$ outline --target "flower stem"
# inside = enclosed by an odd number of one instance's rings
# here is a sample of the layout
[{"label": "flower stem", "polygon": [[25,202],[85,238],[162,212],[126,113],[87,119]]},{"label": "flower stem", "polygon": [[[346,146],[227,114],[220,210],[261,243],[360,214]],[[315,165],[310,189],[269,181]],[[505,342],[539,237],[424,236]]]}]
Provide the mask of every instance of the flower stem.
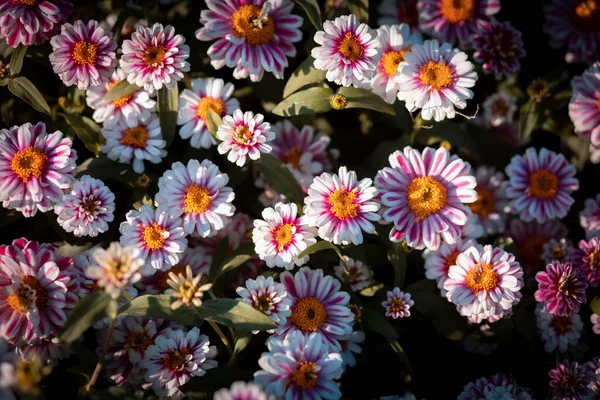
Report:
[{"label": "flower stem", "polygon": [[112,313],[109,326],[102,353],[96,365],[95,369],[91,378],[86,387],[86,391],[89,392],[91,388],[95,383],[103,367],[105,358],[108,352],[114,330],[116,321],[117,313]]},{"label": "flower stem", "polygon": [[212,321],[208,321],[209,323],[213,328],[219,336],[222,341],[226,347],[230,356],[233,354],[233,349],[226,335],[221,329],[218,325],[218,324]]}]

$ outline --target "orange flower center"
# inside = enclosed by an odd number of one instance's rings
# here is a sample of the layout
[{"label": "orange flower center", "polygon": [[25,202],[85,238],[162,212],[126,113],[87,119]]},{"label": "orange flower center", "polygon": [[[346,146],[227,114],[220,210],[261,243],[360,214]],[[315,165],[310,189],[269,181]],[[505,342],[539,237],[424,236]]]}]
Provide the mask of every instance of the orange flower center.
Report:
[{"label": "orange flower center", "polygon": [[320,329],[323,324],[327,321],[328,316],[325,308],[319,300],[313,297],[306,297],[300,299],[292,308],[292,313],[289,320],[297,326],[302,332],[314,332]]},{"label": "orange flower center", "polygon": [[591,267],[591,269],[594,269],[600,267],[600,250],[597,250],[589,255],[589,263]]},{"label": "orange flower center", "polygon": [[398,5],[398,13],[400,21],[407,24],[412,27],[418,26],[419,17],[418,13],[417,4],[417,0],[397,0],[399,4]]},{"label": "orange flower center", "polygon": [[434,178],[427,176],[416,178],[408,185],[406,195],[408,206],[415,216],[418,221],[437,213],[445,207],[447,203],[447,190],[445,186]]},{"label": "orange flower center", "polygon": [[301,150],[296,146],[295,146],[285,154],[282,161],[286,164],[290,164],[296,169],[300,171],[301,170],[300,165],[300,161],[302,154]]},{"label": "orange flower center", "polygon": [[47,165],[48,157],[45,151],[36,149],[32,146],[31,146],[23,150],[18,151],[11,162],[11,169],[23,182],[27,182],[34,175],[39,180]]},{"label": "orange flower center", "polygon": [[548,243],[550,239],[545,236],[539,234],[528,237],[524,242],[516,244],[520,256],[524,263],[528,265],[538,265],[541,261],[541,256],[544,250],[543,248],[544,244]]},{"label": "orange flower center", "polygon": [[37,0],[13,0],[14,3],[21,5],[32,6],[36,4]]},{"label": "orange flower center", "polygon": [[440,11],[443,16],[452,23],[458,23],[464,21],[468,21],[472,19],[476,15],[477,9],[477,0],[442,0],[441,9]]},{"label": "orange flower center", "polygon": [[299,361],[297,369],[291,373],[290,377],[290,381],[297,387],[304,389],[309,389],[315,386],[318,382],[318,371],[315,371],[316,363],[312,362],[303,361]]},{"label": "orange flower center", "polygon": [[554,198],[556,194],[558,187],[558,179],[556,175],[546,170],[542,169],[534,172],[530,175],[530,180],[529,187],[527,191],[528,195],[543,199],[548,198]]},{"label": "orange flower center", "polygon": [[559,316],[555,315],[552,320],[550,324],[550,325],[555,331],[556,332],[561,335],[566,334],[570,329],[572,322],[572,320],[570,316]]},{"label": "orange flower center", "polygon": [[37,308],[41,309],[45,307],[48,300],[48,295],[46,289],[42,287],[34,276],[26,275],[19,277],[23,282],[13,295],[7,296],[6,301],[9,306],[15,311],[21,314],[26,314],[29,310],[32,302],[34,302]]},{"label": "orange flower center", "polygon": [[171,350],[167,350],[167,356],[162,359],[162,364],[163,368],[173,371],[179,371],[183,369],[187,355],[192,354],[188,348],[183,348],[175,351]]},{"label": "orange flower center", "polygon": [[268,16],[261,18],[261,8],[250,4],[246,4],[241,6],[238,10],[233,13],[232,18],[232,25],[235,36],[245,38],[246,42],[254,46],[262,45],[271,41],[275,35],[275,26],[272,17]]},{"label": "orange flower center", "polygon": [[455,265],[458,257],[460,253],[459,251],[455,251],[446,257],[445,258],[446,265],[449,267]]},{"label": "orange flower center", "polygon": [[194,213],[201,214],[205,212],[208,208],[211,202],[211,198],[209,190],[205,187],[194,184],[187,187],[186,192],[184,199],[184,206],[186,213]]},{"label": "orange flower center", "polygon": [[[117,99],[112,102],[114,109],[118,109],[125,105],[130,101],[133,96],[133,93],[121,97]],[[108,89],[109,90],[115,87],[121,81],[116,81],[109,84]]]},{"label": "orange flower center", "polygon": [[209,110],[211,109],[220,116],[223,116],[225,109],[225,103],[220,98],[216,98],[208,96],[204,96],[200,101],[197,109],[197,114],[201,119],[206,120]]},{"label": "orange flower center", "polygon": [[273,304],[271,297],[266,293],[262,293],[264,294],[259,295],[255,301],[254,304],[254,308],[264,313],[270,310]]},{"label": "orange flower center", "polygon": [[76,43],[72,53],[72,58],[76,64],[85,65],[96,65],[98,46],[95,44],[83,41],[82,41]]},{"label": "orange flower center", "polygon": [[168,230],[163,228],[156,222],[151,225],[143,225],[144,231],[143,229],[142,237],[145,243],[149,249],[154,251],[162,248],[164,242],[168,236]]},{"label": "orange flower center", "polygon": [[575,28],[581,32],[596,32],[600,31],[600,5],[597,0],[579,0],[573,9],[571,16],[571,21]]},{"label": "orange flower center", "polygon": [[234,140],[239,144],[244,144],[244,145],[249,143],[253,137],[253,133],[251,132],[250,131],[248,127],[244,125],[239,125],[235,128],[234,135]]},{"label": "orange flower center", "polygon": [[147,348],[154,343],[154,338],[147,336],[145,331],[141,332],[129,331],[125,343],[125,349],[131,349],[135,350],[143,354]]},{"label": "orange flower center", "polygon": [[290,244],[293,240],[293,232],[294,224],[289,223],[281,225],[277,228],[272,231],[275,240],[277,244],[278,251],[283,251],[289,243]]},{"label": "orange flower center", "polygon": [[148,131],[146,127],[141,125],[139,125],[133,128],[128,128],[123,132],[123,136],[120,140],[120,143],[123,145],[129,146],[137,148],[145,148],[148,137]]},{"label": "orange flower center", "polygon": [[430,60],[419,68],[419,77],[423,85],[429,85],[436,90],[440,90],[451,85],[454,80],[454,76],[449,66],[445,64],[436,62]]},{"label": "orange flower center", "polygon": [[394,298],[390,300],[388,304],[388,308],[391,312],[395,313],[399,313],[403,312],[405,304],[406,304],[404,300],[403,299],[394,297]]},{"label": "orange flower center", "polygon": [[161,46],[152,46],[145,50],[143,59],[144,63],[148,66],[156,66],[164,62],[167,51],[165,46],[159,45]]},{"label": "orange flower center", "polygon": [[495,200],[493,194],[490,190],[485,187],[481,186],[477,186],[475,190],[476,190],[477,194],[477,198],[475,202],[468,204],[474,214],[476,214],[484,218],[491,214],[494,210],[495,204]]},{"label": "orange flower center", "polygon": [[351,32],[347,32],[344,37],[340,42],[338,46],[338,51],[345,57],[351,61],[354,61],[363,56],[364,49],[362,45],[356,36],[354,36]]},{"label": "orange flower center", "polygon": [[343,220],[347,218],[357,218],[359,205],[355,202],[358,196],[358,192],[356,188],[351,191],[341,188],[333,192],[328,199],[330,206],[330,210],[338,219]]},{"label": "orange flower center", "polygon": [[397,51],[392,50],[387,52],[383,54],[380,62],[386,74],[390,77],[394,76],[398,70],[398,66],[404,59],[404,55],[411,50],[408,48]]},{"label": "orange flower center", "polygon": [[88,214],[92,216],[96,214],[100,204],[99,203],[101,202],[93,200],[93,196],[90,196],[83,202],[82,207],[84,211]]},{"label": "orange flower center", "polygon": [[465,286],[475,294],[482,290],[488,292],[496,287],[499,280],[499,276],[494,270],[492,265],[488,264],[481,265],[477,264],[467,273],[465,280]]}]

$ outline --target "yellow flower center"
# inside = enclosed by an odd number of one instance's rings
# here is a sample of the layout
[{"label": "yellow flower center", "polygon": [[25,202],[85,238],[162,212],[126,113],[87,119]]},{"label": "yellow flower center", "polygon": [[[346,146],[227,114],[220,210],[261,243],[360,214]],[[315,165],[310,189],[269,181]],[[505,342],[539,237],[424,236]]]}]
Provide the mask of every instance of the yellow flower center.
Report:
[{"label": "yellow flower center", "polygon": [[309,389],[314,387],[318,382],[318,371],[315,371],[316,363],[312,362],[303,361],[299,361],[297,369],[291,373],[290,378],[290,382],[297,387],[304,389]]},{"label": "yellow flower center", "polygon": [[254,46],[262,45],[271,41],[275,35],[275,26],[271,16],[261,19],[261,8],[251,4],[246,4],[241,6],[238,10],[233,13],[232,18],[232,25],[235,36],[245,38],[246,42]]},{"label": "yellow flower center", "polygon": [[154,338],[147,336],[145,331],[140,332],[130,331],[127,336],[124,347],[128,350],[132,349],[137,351],[143,354],[147,348],[154,343]]},{"label": "yellow flower center", "polygon": [[477,264],[466,274],[465,283],[466,287],[471,290],[474,294],[482,290],[488,292],[497,286],[499,279],[498,274],[493,270],[493,266],[489,264],[481,265]]},{"label": "yellow flower center", "polygon": [[284,157],[282,161],[286,164],[290,164],[296,169],[300,171],[301,170],[300,165],[300,161],[302,154],[301,150],[296,146],[295,146],[287,152]]},{"label": "yellow flower center", "polygon": [[234,140],[239,144],[248,144],[251,140],[253,136],[253,135],[252,131],[251,133],[248,127],[244,125],[239,125],[235,128],[234,135]]},{"label": "yellow flower center", "polygon": [[476,214],[483,218],[487,217],[489,215],[494,211],[495,203],[494,195],[490,190],[485,187],[481,186],[477,186],[475,190],[476,190],[477,194],[477,198],[475,202],[468,204],[474,214]]},{"label": "yellow flower center", "polygon": [[406,197],[408,206],[414,215],[417,221],[422,220],[432,215],[437,213],[445,207],[447,203],[447,190],[445,186],[434,178],[427,176],[422,176],[413,180],[407,187]]},{"label": "yellow flower center", "polygon": [[352,32],[347,32],[343,38],[338,45],[338,51],[345,57],[351,61],[354,61],[363,56],[364,49],[362,45],[356,36]]},{"label": "yellow flower center", "polygon": [[449,66],[445,64],[436,62],[430,60],[419,68],[419,77],[423,85],[429,85],[436,90],[440,90],[451,85],[454,80],[454,76]]},{"label": "yellow flower center", "polygon": [[292,313],[289,319],[294,324],[303,332],[314,332],[320,329],[323,324],[327,321],[328,316],[325,308],[319,300],[313,297],[306,297],[300,299],[292,308]]},{"label": "yellow flower center", "polygon": [[164,62],[167,51],[165,46],[159,45],[161,46],[152,46],[145,50],[143,59],[144,63],[148,66],[156,66]]},{"label": "yellow flower center", "polygon": [[220,116],[223,116],[225,109],[225,103],[220,98],[216,98],[208,96],[204,96],[200,101],[197,109],[197,116],[204,120],[207,118],[209,110],[211,109]]},{"label": "yellow flower center", "polygon": [[404,55],[411,50],[408,48],[397,51],[389,51],[383,54],[380,62],[386,74],[390,77],[394,76],[398,70],[398,66],[404,59]]},{"label": "yellow flower center", "polygon": [[14,3],[21,5],[32,6],[36,4],[37,0],[13,0]]},{"label": "yellow flower center", "polygon": [[600,5],[597,0],[579,0],[576,4],[571,15],[571,21],[577,30],[581,32],[596,32],[600,31]]},{"label": "yellow flower center", "polygon": [[347,218],[353,218],[357,217],[359,205],[355,202],[358,196],[358,192],[356,188],[351,191],[341,188],[333,192],[328,199],[330,206],[330,210],[338,219],[343,220]]},{"label": "yellow flower center", "polygon": [[344,95],[340,94],[334,94],[330,99],[330,103],[331,107],[337,110],[339,110],[343,109],[347,106],[348,102],[347,98]]},{"label": "yellow flower center", "polygon": [[139,125],[133,128],[128,128],[123,132],[123,136],[120,140],[120,143],[123,145],[129,146],[137,148],[145,148],[148,137],[148,131],[146,127],[141,125]]},{"label": "yellow flower center", "polygon": [[76,64],[85,65],[96,65],[98,46],[95,44],[83,41],[82,41],[76,43],[72,53],[72,58]]},{"label": "yellow flower center", "polygon": [[163,368],[172,371],[178,371],[183,369],[185,361],[187,355],[192,354],[188,348],[183,348],[175,351],[171,350],[167,350],[167,356],[162,359],[162,364]]},{"label": "yellow flower center", "polygon": [[184,199],[184,205],[186,213],[194,213],[201,214],[205,212],[208,208],[211,202],[211,198],[209,190],[205,187],[200,186],[195,184],[191,184],[186,190],[186,193]]},{"label": "yellow flower center", "polygon": [[26,275],[19,277],[23,282],[14,294],[6,297],[6,303],[15,311],[21,314],[27,313],[32,302],[33,301],[38,309],[41,309],[45,307],[48,300],[48,297],[46,289],[42,287],[34,276]]},{"label": "yellow flower center", "polygon": [[600,250],[597,250],[589,255],[589,263],[591,267],[591,269],[595,269],[599,267],[600,267]]},{"label": "yellow flower center", "polygon": [[555,315],[552,320],[550,324],[550,325],[555,331],[556,332],[561,335],[566,334],[570,329],[572,322],[572,320],[570,316],[561,316]]},{"label": "yellow flower center", "polygon": [[548,198],[554,198],[556,194],[558,187],[558,179],[556,175],[544,169],[533,172],[530,176],[530,180],[529,187],[527,191],[528,195],[543,199]]},{"label": "yellow flower center", "polygon": [[443,16],[452,23],[458,23],[464,21],[468,21],[472,19],[476,15],[477,9],[477,0],[442,0],[441,9],[440,11]]},{"label": "yellow flower center", "polygon": [[148,248],[153,251],[161,249],[165,240],[167,236],[168,230],[163,228],[156,222],[151,225],[143,225],[144,229],[142,235],[144,241]]},{"label": "yellow flower center", "polygon": [[524,242],[516,244],[520,256],[523,261],[525,265],[538,265],[541,261],[541,256],[544,250],[543,245],[549,242],[549,238],[545,236],[539,234],[528,237]]},{"label": "yellow flower center", "polygon": [[254,308],[264,313],[270,310],[273,304],[271,297],[266,293],[262,293],[264,294],[259,295],[254,303]]},{"label": "yellow flower center", "polygon": [[[112,102],[114,109],[118,109],[125,105],[130,101],[133,96],[133,93],[121,97],[117,99]],[[111,83],[110,83],[108,87],[108,90],[110,90],[116,86],[121,81],[116,81]]]},{"label": "yellow flower center", "polygon": [[273,235],[277,244],[278,251],[283,251],[289,243],[290,244],[293,240],[293,235],[292,231],[294,224],[288,223],[280,225],[277,229],[273,229]]},{"label": "yellow flower center", "polygon": [[445,258],[446,265],[449,267],[455,265],[458,257],[460,253],[459,251],[454,251],[454,252],[447,256]]},{"label": "yellow flower center", "polygon": [[33,176],[39,179],[47,165],[48,157],[45,151],[36,149],[32,146],[31,146],[23,150],[18,151],[11,162],[11,170],[24,182],[26,182]]}]

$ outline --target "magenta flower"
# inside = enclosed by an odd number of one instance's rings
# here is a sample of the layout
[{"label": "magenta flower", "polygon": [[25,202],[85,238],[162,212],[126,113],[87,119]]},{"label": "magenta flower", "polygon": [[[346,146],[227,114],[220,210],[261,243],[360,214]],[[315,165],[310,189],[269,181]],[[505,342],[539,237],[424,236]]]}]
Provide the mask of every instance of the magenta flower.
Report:
[{"label": "magenta flower", "polygon": [[600,146],[600,110],[598,106],[600,99],[600,62],[597,62],[585,70],[581,76],[575,76],[572,80],[572,88],[571,97],[568,108],[569,112],[569,116],[574,126],[575,132],[583,139],[591,142],[593,146]]},{"label": "magenta flower", "polygon": [[535,293],[535,299],[539,302],[546,302],[546,310],[552,314],[567,316],[578,312],[581,304],[583,304],[587,301],[585,293],[588,285],[583,274],[579,269],[573,268],[572,263],[562,263],[555,261],[546,266],[546,271],[541,271],[536,274],[535,278],[538,283],[538,289]]},{"label": "magenta flower", "polygon": [[575,250],[575,254],[573,256],[573,264],[577,269],[581,270],[588,284],[593,287],[597,287],[600,283],[600,238],[596,237],[592,237],[589,241],[581,240],[578,245],[580,250]]},{"label": "magenta flower", "polygon": [[464,387],[463,391],[457,398],[457,400],[495,399],[508,399],[529,400],[533,400],[533,394],[531,390],[527,388],[519,386],[516,381],[512,376],[508,376],[502,373],[498,373],[488,378],[486,377],[479,378],[474,382],[469,383]]},{"label": "magenta flower", "polygon": [[589,379],[585,372],[585,369],[576,362],[572,362],[565,360],[563,364],[558,364],[555,369],[549,370],[550,385],[554,392],[554,393],[558,400],[577,400],[582,398],[582,397],[589,392],[587,386]]},{"label": "magenta flower", "polygon": [[244,113],[239,109],[234,111],[232,115],[226,115],[216,134],[217,138],[222,141],[218,147],[219,154],[227,154],[227,159],[240,167],[244,166],[248,157],[252,160],[258,160],[261,153],[271,153],[272,147],[266,143],[272,141],[275,137],[275,132],[271,131],[271,127],[270,123],[264,121],[264,116],[261,114],[255,114],[250,111]]},{"label": "magenta flower", "polygon": [[489,73],[494,73],[501,76],[513,73],[520,69],[520,64],[519,60],[525,57],[524,45],[521,36],[521,32],[512,27],[507,21],[502,23],[495,21],[488,22],[480,21],[479,28],[472,38],[472,45],[475,51],[474,58],[477,62],[483,63],[484,70]]},{"label": "magenta flower", "polygon": [[586,234],[586,238],[589,239],[595,236],[600,236],[600,193],[594,197],[586,199],[584,203],[584,208],[580,211],[579,216],[580,225],[584,229]]},{"label": "magenta flower", "polygon": [[411,298],[411,294],[403,292],[397,286],[391,291],[387,291],[387,300],[381,303],[381,304],[386,310],[385,316],[390,316],[394,319],[408,317],[411,315],[410,308],[414,305],[414,301]]}]

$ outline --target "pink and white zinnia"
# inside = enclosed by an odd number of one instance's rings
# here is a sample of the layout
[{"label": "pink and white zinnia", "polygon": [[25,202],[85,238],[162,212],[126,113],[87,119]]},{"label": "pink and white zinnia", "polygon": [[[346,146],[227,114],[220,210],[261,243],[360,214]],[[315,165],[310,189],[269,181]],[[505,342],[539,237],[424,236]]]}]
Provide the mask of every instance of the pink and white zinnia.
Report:
[{"label": "pink and white zinnia", "polygon": [[259,160],[261,152],[266,153],[271,153],[272,147],[265,142],[272,141],[275,137],[275,132],[271,131],[271,126],[268,122],[264,122],[264,116],[248,111],[244,113],[240,110],[235,110],[233,115],[228,115],[223,118],[223,122],[219,127],[216,135],[218,139],[222,141],[218,147],[219,154],[228,154],[228,160],[241,167],[246,163],[247,156],[252,160]]},{"label": "pink and white zinnia", "polygon": [[254,228],[252,232],[252,238],[255,245],[255,250],[259,257],[266,262],[268,267],[281,267],[291,270],[295,265],[299,266],[305,264],[308,260],[308,256],[296,261],[297,255],[316,242],[315,236],[317,232],[316,228],[309,226],[305,216],[297,217],[297,205],[293,203],[289,204],[278,203],[272,208],[267,208],[261,213],[264,220],[254,219]]},{"label": "pink and white zinnia", "polygon": [[486,319],[492,322],[497,321],[511,312],[513,306],[519,302],[522,295],[520,291],[524,284],[523,277],[523,271],[519,263],[515,261],[515,256],[497,247],[476,245],[471,247],[459,255],[456,261],[456,265],[450,266],[447,279],[442,287],[448,291],[447,297],[456,305],[460,314],[467,317],[474,323],[479,323]]}]

